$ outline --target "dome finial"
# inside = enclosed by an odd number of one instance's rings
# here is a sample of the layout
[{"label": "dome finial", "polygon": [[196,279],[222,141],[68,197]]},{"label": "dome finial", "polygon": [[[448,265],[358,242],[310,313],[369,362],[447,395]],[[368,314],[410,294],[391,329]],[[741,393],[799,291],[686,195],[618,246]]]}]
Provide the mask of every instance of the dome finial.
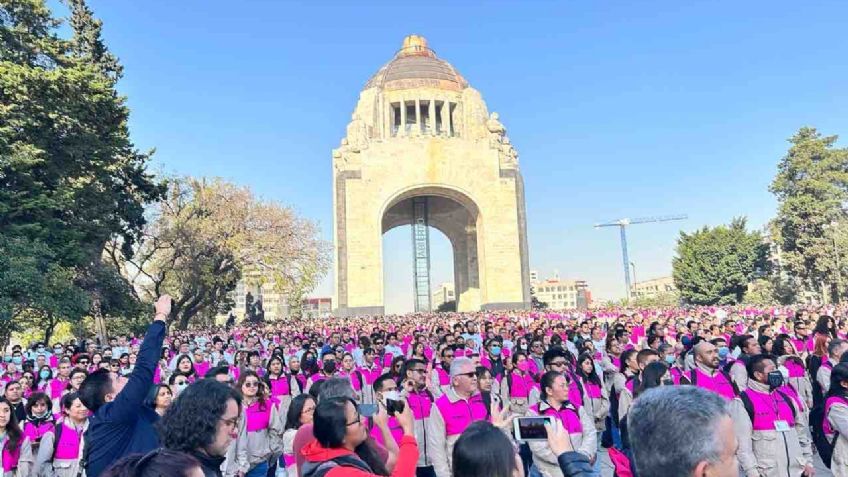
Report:
[{"label": "dome finial", "polygon": [[402,57],[407,56],[426,56],[435,57],[435,56],[428,46],[427,40],[421,35],[413,34],[407,36],[404,38],[401,50],[398,52],[398,56]]}]

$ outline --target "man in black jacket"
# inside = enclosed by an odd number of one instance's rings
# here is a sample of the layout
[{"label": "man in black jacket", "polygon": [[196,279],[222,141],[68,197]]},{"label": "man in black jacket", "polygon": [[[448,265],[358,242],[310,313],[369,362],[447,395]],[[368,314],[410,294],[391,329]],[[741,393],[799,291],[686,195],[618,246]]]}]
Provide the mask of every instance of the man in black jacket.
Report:
[{"label": "man in black jacket", "polygon": [[160,416],[152,409],[142,405],[153,384],[153,377],[160,355],[167,328],[167,319],[171,309],[171,299],[167,294],[156,300],[154,321],[149,328],[140,349],[134,370],[127,378],[105,369],[97,370],[84,380],[79,391],[81,402],[93,413],[89,421],[89,428],[85,436],[83,463],[87,477],[97,477],[112,464],[125,456],[136,453],[146,453],[158,447],[159,439],[153,426]]}]

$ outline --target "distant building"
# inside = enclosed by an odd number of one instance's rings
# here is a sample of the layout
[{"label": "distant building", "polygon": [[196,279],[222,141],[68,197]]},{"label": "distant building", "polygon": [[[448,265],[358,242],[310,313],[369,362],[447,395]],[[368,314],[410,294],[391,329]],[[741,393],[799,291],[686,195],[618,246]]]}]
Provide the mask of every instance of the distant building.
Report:
[{"label": "distant building", "polygon": [[634,284],[631,290],[631,294],[632,298],[649,298],[666,293],[671,293],[676,291],[672,277],[668,276],[638,282]]},{"label": "distant building", "polygon": [[332,299],[329,297],[321,297],[317,298],[308,298],[303,300],[302,316],[312,318],[326,317],[331,315],[332,311]]},{"label": "distant building", "polygon": [[588,308],[591,304],[591,293],[585,280],[572,280],[555,278],[551,278],[534,284],[535,295],[539,302],[543,302],[547,304],[550,309],[583,309]]},{"label": "distant building", "polygon": [[443,283],[436,287],[432,295],[431,308],[435,311],[441,304],[456,300],[454,284],[449,282],[447,283]]}]

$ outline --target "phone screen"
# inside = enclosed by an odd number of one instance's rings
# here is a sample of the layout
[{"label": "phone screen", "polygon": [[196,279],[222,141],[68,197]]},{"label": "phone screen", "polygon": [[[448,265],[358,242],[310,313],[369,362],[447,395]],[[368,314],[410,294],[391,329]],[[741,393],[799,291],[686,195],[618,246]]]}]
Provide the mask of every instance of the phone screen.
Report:
[{"label": "phone screen", "polygon": [[514,424],[517,440],[542,440],[547,439],[547,431],[544,424],[551,422],[551,417],[516,417]]}]

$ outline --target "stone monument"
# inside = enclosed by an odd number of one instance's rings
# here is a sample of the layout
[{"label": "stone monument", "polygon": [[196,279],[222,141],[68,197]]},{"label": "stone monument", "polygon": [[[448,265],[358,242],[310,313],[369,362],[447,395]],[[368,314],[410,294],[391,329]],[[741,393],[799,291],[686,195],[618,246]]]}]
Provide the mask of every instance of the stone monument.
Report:
[{"label": "stone monument", "polygon": [[458,311],[526,309],[531,305],[524,193],[517,155],[496,112],[490,114],[481,96],[449,63],[437,57],[422,36],[412,35],[405,38],[401,50],[366,83],[347,127],[347,135],[333,152],[334,258],[336,313],[341,316],[383,314],[382,234],[395,227],[413,224],[416,301],[416,310],[426,311],[429,304],[429,240],[426,227],[435,227],[450,240],[454,259],[454,278]]}]

